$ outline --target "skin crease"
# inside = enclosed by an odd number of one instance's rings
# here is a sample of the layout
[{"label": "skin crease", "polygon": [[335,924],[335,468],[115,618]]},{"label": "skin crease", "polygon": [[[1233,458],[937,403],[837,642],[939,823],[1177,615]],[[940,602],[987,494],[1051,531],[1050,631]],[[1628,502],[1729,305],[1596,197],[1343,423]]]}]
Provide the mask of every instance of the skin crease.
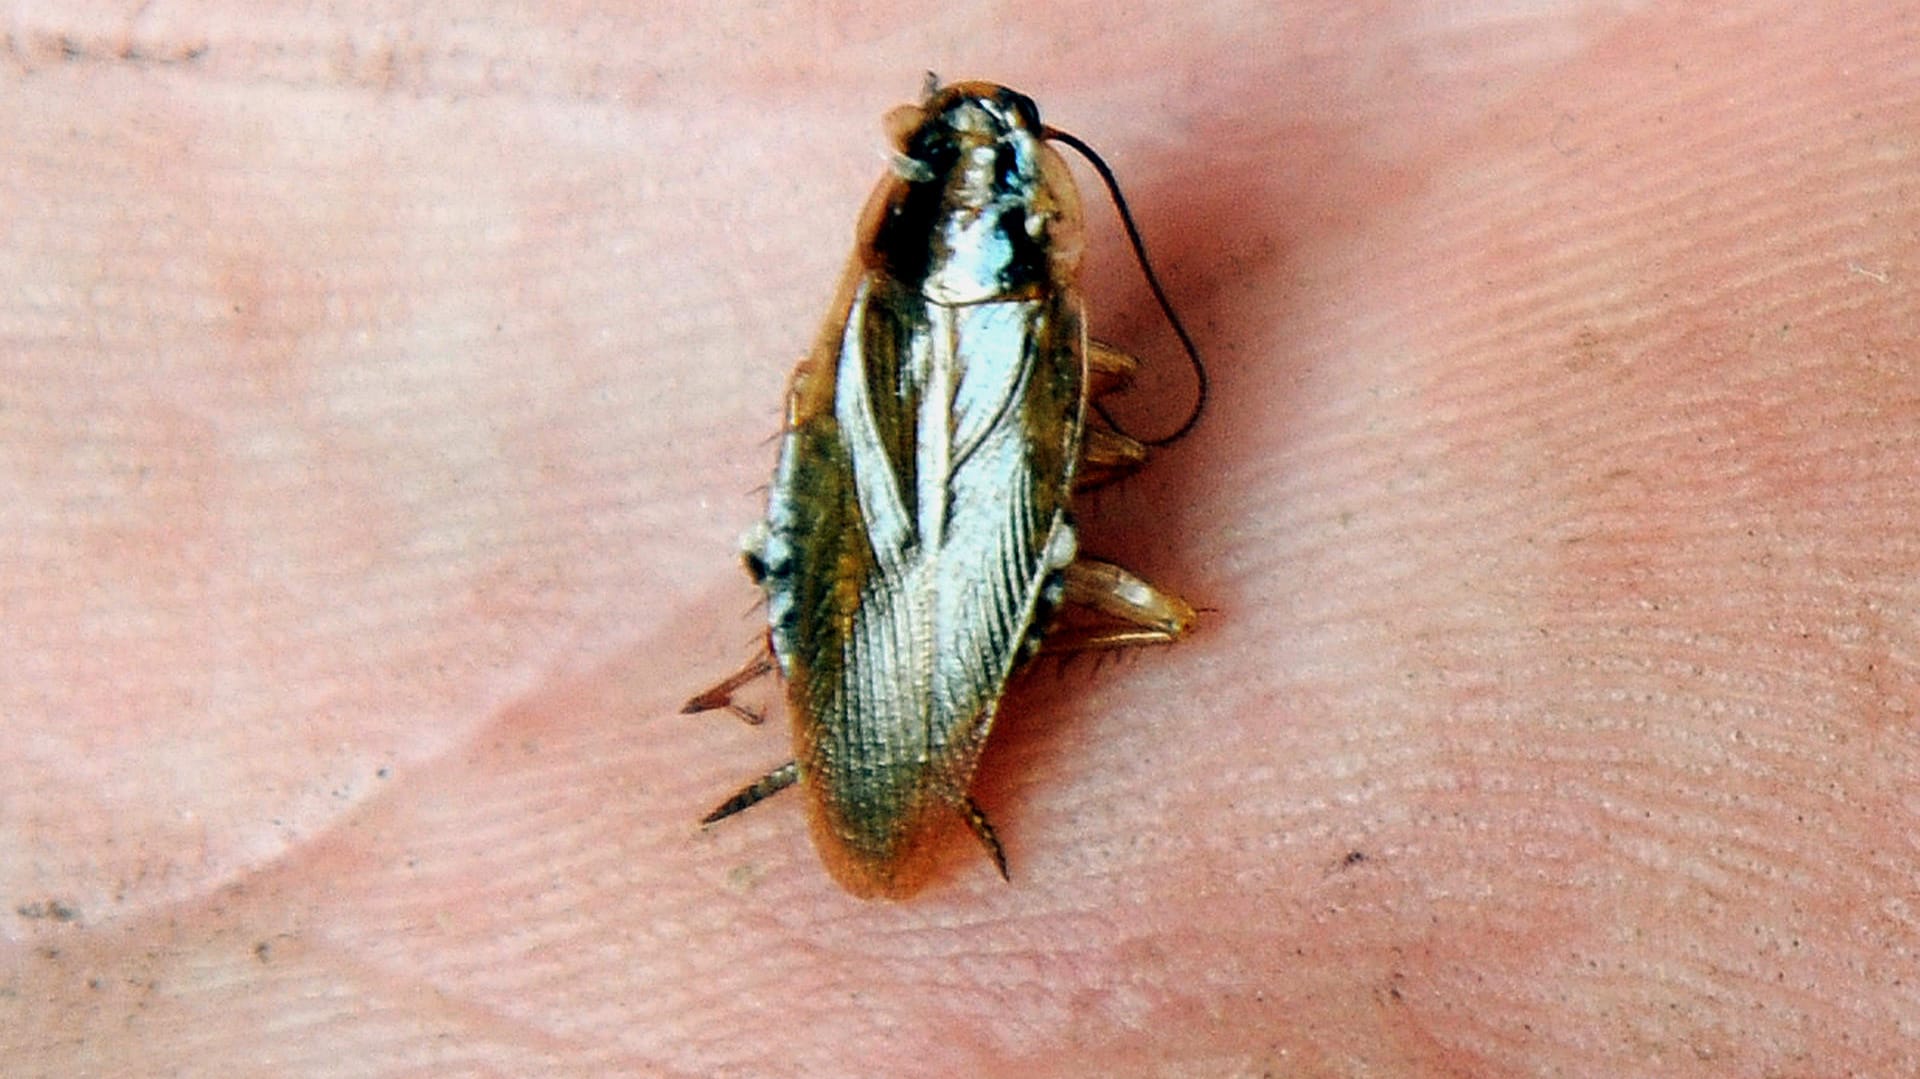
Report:
[{"label": "skin crease", "polygon": [[[850,5],[673,20],[622,7],[458,17],[425,4],[373,22],[299,6],[19,16],[4,69],[0,473],[8,675],[0,689],[0,1053],[10,1074],[1911,1075],[1920,1013],[1914,841],[1920,758],[1920,379],[1913,22],[1890,6],[1779,4],[1725,16],[1570,5],[1417,11],[1333,4],[1107,17],[1096,5],[948,7],[924,23]],[[867,904],[839,893],[814,861],[790,795],[703,833],[694,819],[785,754],[783,730],[671,713],[750,653],[758,618],[731,544],[759,511],[786,370],[814,335],[878,158],[880,115],[918,90],[920,67],[1009,83],[1109,156],[1217,380],[1214,406],[1194,436],[1083,506],[1084,544],[1209,609],[1190,642],[1025,682],[1009,696],[976,793],[1006,841],[1014,882],[1003,884],[963,834],[915,901]],[[1188,387],[1086,172],[1094,331],[1148,356],[1148,392],[1118,407],[1139,428],[1178,414]]]}]

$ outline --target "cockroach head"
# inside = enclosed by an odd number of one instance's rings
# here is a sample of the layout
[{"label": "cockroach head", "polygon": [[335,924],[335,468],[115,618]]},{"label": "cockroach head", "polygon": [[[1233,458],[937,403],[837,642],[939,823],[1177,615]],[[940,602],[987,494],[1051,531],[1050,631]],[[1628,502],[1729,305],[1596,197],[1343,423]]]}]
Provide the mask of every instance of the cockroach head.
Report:
[{"label": "cockroach head", "polygon": [[1083,246],[1077,191],[1064,161],[1049,147],[1033,100],[999,85],[965,81],[933,90],[920,104],[891,112],[886,123],[894,141],[893,175],[877,186],[859,227],[866,265],[882,267],[897,280],[941,304],[967,304],[1070,283]]},{"label": "cockroach head", "polygon": [[1037,149],[1044,132],[1035,103],[1025,95],[996,84],[975,81],[930,88],[921,104],[902,106],[889,113],[884,123],[893,147],[893,168],[908,183],[944,182],[953,178],[957,169],[965,168],[979,176],[980,183],[997,183],[1003,188],[1011,181],[1030,182],[1038,168]]}]

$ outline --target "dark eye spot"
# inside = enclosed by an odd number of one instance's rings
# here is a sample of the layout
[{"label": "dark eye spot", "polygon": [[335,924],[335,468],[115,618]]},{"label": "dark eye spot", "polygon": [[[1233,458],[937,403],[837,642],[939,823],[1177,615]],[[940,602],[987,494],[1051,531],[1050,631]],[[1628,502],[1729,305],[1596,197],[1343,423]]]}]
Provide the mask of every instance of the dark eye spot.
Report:
[{"label": "dark eye spot", "polygon": [[1017,116],[1021,125],[1030,131],[1038,133],[1042,128],[1037,106],[1031,98],[1012,90],[1003,88],[999,100]]}]

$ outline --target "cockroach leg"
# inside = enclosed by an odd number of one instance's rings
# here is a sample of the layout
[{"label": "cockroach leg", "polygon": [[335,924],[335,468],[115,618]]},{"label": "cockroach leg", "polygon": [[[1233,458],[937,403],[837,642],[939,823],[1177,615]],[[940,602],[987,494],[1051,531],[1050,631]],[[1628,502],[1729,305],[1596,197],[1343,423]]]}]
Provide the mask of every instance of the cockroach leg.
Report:
[{"label": "cockroach leg", "polygon": [[1090,490],[1130,475],[1145,464],[1148,452],[1145,446],[1132,438],[1103,428],[1090,425],[1085,428],[1080,463],[1075,476],[1075,491]]},{"label": "cockroach leg", "polygon": [[797,762],[789,761],[742,789],[703,818],[700,824],[709,825],[746,809],[794,784],[798,778]]},{"label": "cockroach leg", "polygon": [[970,797],[966,799],[965,816],[968,824],[973,833],[985,848],[1003,879],[1011,881],[1003,849],[984,811],[975,800]]},{"label": "cockroach leg", "polygon": [[694,696],[683,705],[680,714],[693,714],[723,708],[728,710],[749,724],[758,725],[764,721],[763,715],[731,700],[733,693],[744,685],[773,671],[774,662],[769,645],[737,671],[714,686]]},{"label": "cockroach leg", "polygon": [[1040,648],[1044,655],[1170,643],[1187,632],[1196,616],[1192,608],[1181,599],[1161,590],[1114,564],[1081,558],[1064,569],[1063,613],[1078,609],[1096,616],[1092,625],[1066,620],[1049,631]]},{"label": "cockroach leg", "polygon": [[1086,356],[1087,372],[1086,393],[1089,398],[1097,398],[1125,388],[1131,384],[1140,362],[1132,355],[1098,341],[1089,341]]}]

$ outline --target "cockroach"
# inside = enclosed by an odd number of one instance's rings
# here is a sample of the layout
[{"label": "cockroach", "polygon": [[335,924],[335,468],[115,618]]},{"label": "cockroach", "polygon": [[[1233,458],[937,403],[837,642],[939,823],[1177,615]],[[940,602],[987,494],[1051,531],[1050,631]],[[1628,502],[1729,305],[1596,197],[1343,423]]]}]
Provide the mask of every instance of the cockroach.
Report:
[{"label": "cockroach", "polygon": [[[929,83],[922,102],[888,114],[893,160],[859,220],[855,253],[816,343],[791,378],[784,434],[764,518],[743,541],[743,562],[768,601],[766,648],[738,672],[686,703],[685,713],[725,708],[754,719],[733,694],[777,666],[785,684],[795,755],[705,816],[710,825],[796,783],[805,794],[812,838],[837,883],[859,897],[905,897],[923,884],[939,840],[958,814],[1006,878],[1005,852],[970,789],[1009,676],[1036,654],[1173,642],[1195,619],[1189,605],[1115,565],[1080,556],[1070,509],[1074,493],[1137,470],[1152,447],[1179,439],[1196,423],[1207,395],[1204,367],[1146,260],[1141,238],[1107,165],[1075,136],[1044,125],[1031,98],[989,82]],[[1138,361],[1088,337],[1078,276],[1085,234],[1079,194],[1065,161],[1048,142],[1064,143],[1087,157],[1108,187],[1151,289],[1193,364],[1199,387],[1192,413],[1172,435],[1146,442],[1126,435],[1101,409],[1098,398],[1129,383]]]}]

